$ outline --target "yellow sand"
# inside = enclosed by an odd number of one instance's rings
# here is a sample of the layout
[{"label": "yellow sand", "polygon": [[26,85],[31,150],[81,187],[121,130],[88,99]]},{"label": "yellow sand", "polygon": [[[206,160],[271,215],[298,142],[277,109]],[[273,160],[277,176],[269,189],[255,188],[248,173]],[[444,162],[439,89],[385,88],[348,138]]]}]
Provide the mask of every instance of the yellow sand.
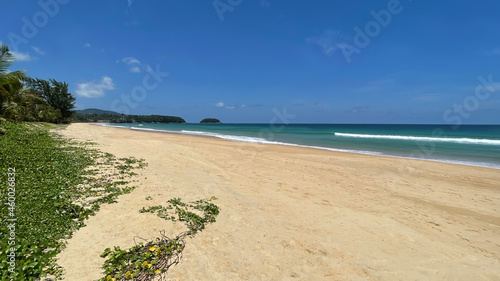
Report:
[{"label": "yellow sand", "polygon": [[[134,245],[134,235],[153,240],[163,229],[171,237],[186,229],[182,224],[165,221],[152,214],[142,214],[137,211],[145,206],[162,204],[175,196],[190,201],[216,196],[221,212],[216,221],[194,238],[188,239],[181,263],[171,268],[166,276],[171,280],[500,280],[500,170],[423,161],[362,155],[296,147],[242,143],[209,138],[142,132],[83,124],[73,124],[60,133],[70,138],[96,141],[100,149],[118,156],[144,158],[149,166],[140,171],[138,186],[131,194],[120,196],[118,204],[103,205],[98,214],[88,220],[87,226],[76,232],[59,258],[59,263],[66,269],[66,280],[95,280],[102,276],[101,266],[104,260],[98,256],[106,248],[118,245],[125,249]],[[145,200],[150,195],[154,200]]]}]

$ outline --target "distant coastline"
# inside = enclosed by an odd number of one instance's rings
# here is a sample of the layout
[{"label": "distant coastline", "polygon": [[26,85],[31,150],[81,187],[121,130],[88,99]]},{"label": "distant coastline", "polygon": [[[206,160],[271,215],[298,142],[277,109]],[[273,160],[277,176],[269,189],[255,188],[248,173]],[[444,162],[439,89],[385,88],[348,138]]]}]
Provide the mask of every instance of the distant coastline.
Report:
[{"label": "distant coastline", "polygon": [[[122,128],[141,131],[210,137],[241,142],[303,147],[325,150],[370,155],[385,156],[408,159],[413,159],[500,169],[500,156],[498,150],[500,146],[500,139],[495,139],[493,135],[498,126],[493,126],[489,136],[484,135],[482,139],[472,132],[478,130],[478,126],[469,126],[462,130],[460,137],[451,135],[447,138],[434,138],[423,133],[432,131],[433,125],[380,125],[376,126],[372,125],[307,125],[299,124],[289,125],[280,131],[273,132],[269,130],[269,124],[222,124],[218,126],[207,126],[203,124],[188,123],[182,124],[146,124],[139,126],[135,124],[101,124],[96,125]],[[374,134],[346,134],[338,133],[339,131],[352,132],[368,132],[368,126]],[[396,127],[392,133],[387,131],[392,127]],[[485,128],[483,134],[489,133]],[[406,128],[403,133],[402,128]],[[468,134],[468,138],[463,137]]]}]

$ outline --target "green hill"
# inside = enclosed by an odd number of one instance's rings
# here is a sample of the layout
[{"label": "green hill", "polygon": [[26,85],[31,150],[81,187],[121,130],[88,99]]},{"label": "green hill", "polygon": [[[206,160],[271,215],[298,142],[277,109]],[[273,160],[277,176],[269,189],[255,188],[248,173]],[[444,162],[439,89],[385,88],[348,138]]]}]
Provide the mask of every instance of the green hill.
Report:
[{"label": "green hill", "polygon": [[175,116],[155,115],[131,115],[121,114],[113,111],[109,111],[97,109],[91,109],[79,110],[73,111],[72,118],[74,122],[98,122],[121,123],[186,123],[184,119],[180,117]]},{"label": "green hill", "polygon": [[100,109],[91,108],[87,109],[81,110],[76,110],[73,112],[80,114],[95,114],[99,115],[103,114],[114,115],[120,115],[120,113],[112,111],[102,110]]}]

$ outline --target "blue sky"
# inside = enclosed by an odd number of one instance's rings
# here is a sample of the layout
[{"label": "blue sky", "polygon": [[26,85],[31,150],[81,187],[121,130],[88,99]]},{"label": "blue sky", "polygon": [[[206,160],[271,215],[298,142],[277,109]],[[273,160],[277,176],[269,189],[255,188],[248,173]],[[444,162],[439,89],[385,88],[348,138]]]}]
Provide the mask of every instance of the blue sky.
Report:
[{"label": "blue sky", "polygon": [[216,117],[227,123],[240,122],[268,123],[286,115],[285,122],[302,123],[430,123],[449,124],[468,123],[500,124],[500,1],[478,1],[382,0],[378,1],[232,0],[185,1],[181,0],[103,0],[46,0],[36,1],[20,0],[9,2],[0,23],[0,40],[9,45],[18,59],[11,70],[25,69],[30,76],[67,82],[77,99],[78,109],[99,108],[133,114],[157,114],[181,116],[189,122],[196,122],[206,117]]}]

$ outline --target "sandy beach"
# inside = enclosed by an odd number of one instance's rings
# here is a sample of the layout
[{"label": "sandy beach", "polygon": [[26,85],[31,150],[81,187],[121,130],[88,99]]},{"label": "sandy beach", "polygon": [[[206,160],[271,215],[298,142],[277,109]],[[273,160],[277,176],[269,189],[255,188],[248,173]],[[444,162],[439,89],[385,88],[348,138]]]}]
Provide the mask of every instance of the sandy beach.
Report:
[{"label": "sandy beach", "polygon": [[233,142],[214,138],[143,132],[84,124],[72,124],[59,133],[71,139],[95,141],[99,149],[117,156],[143,158],[149,165],[136,176],[137,187],[132,193],[119,197],[118,203],[102,206],[100,211],[86,222],[87,226],[76,232],[64,251],[58,256],[59,264],[65,268],[66,280],[95,280],[102,277],[102,260],[99,256],[105,248],[116,246],[127,248],[134,245],[134,236],[152,240],[163,230],[171,237],[186,229],[182,224],[164,220],[153,214],[138,213],[142,207],[163,204],[174,196],[190,201],[217,196],[215,203],[222,209],[216,221],[192,239],[188,238],[182,261],[170,269],[167,276],[169,280],[500,280],[500,170],[434,162],[336,152],[309,148]]}]

